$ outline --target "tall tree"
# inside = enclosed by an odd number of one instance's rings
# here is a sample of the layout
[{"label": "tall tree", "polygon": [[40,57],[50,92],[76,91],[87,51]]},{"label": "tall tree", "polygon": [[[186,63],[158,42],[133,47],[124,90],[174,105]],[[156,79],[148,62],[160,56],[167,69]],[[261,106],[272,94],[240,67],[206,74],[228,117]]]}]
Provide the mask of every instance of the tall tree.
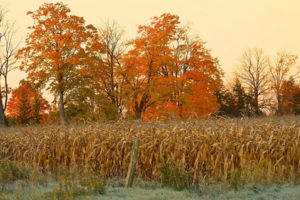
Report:
[{"label": "tall tree", "polygon": [[133,112],[136,118],[141,118],[158,117],[161,115],[165,115],[169,112],[176,115],[180,118],[197,117],[207,116],[210,113],[215,112],[218,108],[217,100],[214,94],[221,85],[221,79],[222,73],[218,67],[218,61],[210,55],[209,51],[205,49],[204,44],[200,39],[188,37],[188,28],[181,27],[178,16],[166,13],[158,17],[153,17],[150,25],[140,26],[138,30],[139,36],[132,42],[133,48],[124,57],[123,76],[126,82],[127,91],[130,95],[129,100],[128,109]]},{"label": "tall tree", "polygon": [[16,62],[15,55],[17,51],[18,43],[15,42],[15,35],[14,24],[11,23],[5,20],[4,19],[4,15],[3,11],[0,11],[0,126],[7,126],[5,112],[7,107],[8,97],[10,90],[8,83],[9,77],[9,73],[13,70],[15,69],[15,64]]},{"label": "tall tree", "polygon": [[164,56],[163,54],[170,52],[168,44],[170,43],[171,38],[176,31],[176,26],[179,22],[177,16],[167,14],[161,15],[163,16],[153,18],[150,26],[139,26],[138,29],[139,36],[134,40],[131,43],[133,47],[125,56],[123,60],[124,64],[122,75],[126,83],[126,88],[129,95],[128,100],[128,110],[134,113],[136,119],[140,119],[146,110],[148,108],[159,100],[158,97],[158,92],[154,90],[157,88],[160,75],[158,73],[160,65],[169,61],[169,56]]},{"label": "tall tree", "polygon": [[96,29],[91,25],[85,25],[85,20],[81,17],[70,14],[70,9],[62,3],[44,3],[37,11],[27,13],[34,19],[34,25],[30,27],[31,32],[26,39],[26,46],[18,51],[18,57],[22,62],[21,69],[28,73],[28,78],[42,88],[47,87],[55,96],[59,95],[59,104],[60,122],[65,125],[67,121],[65,114],[65,96],[78,82],[81,77],[81,71],[84,67],[87,58],[86,51],[96,36]]},{"label": "tall tree", "polygon": [[270,66],[271,81],[271,85],[273,92],[274,90],[277,106],[277,112],[281,113],[280,112],[282,104],[282,102],[281,91],[283,82],[287,80],[290,75],[291,69],[296,62],[297,57],[296,55],[288,54],[284,52],[278,52],[276,57],[273,62]]},{"label": "tall tree", "polygon": [[99,60],[98,64],[94,67],[93,67],[96,72],[94,74],[95,82],[99,94],[99,90],[107,96],[111,103],[111,104],[119,114],[123,111],[124,107],[123,102],[123,80],[119,73],[122,66],[121,57],[125,51],[126,46],[122,40],[123,34],[124,33],[120,26],[116,22],[106,21],[102,26],[98,28],[99,38],[99,42],[97,42],[103,46],[101,48],[97,48],[95,55]]},{"label": "tall tree", "polygon": [[120,75],[119,71],[121,70],[121,56],[125,50],[125,46],[121,40],[123,32],[121,28],[114,22],[107,21],[104,25],[97,29],[99,37],[95,37],[92,44],[87,51],[88,58],[88,64],[81,75],[81,79],[76,82],[80,83],[67,95],[66,100],[71,105],[67,105],[67,113],[71,115],[72,118],[82,118],[88,116],[90,120],[102,118],[111,119],[117,119],[124,109],[123,98],[123,85],[124,81]]},{"label": "tall tree", "polygon": [[261,49],[254,48],[252,49],[247,49],[244,53],[241,58],[240,67],[240,72],[238,76],[241,82],[245,86],[249,93],[253,98],[253,105],[256,115],[261,114],[261,109],[265,107],[268,103],[265,98],[267,93],[270,89],[270,82],[268,68],[269,64],[268,57],[266,57]]},{"label": "tall tree", "polygon": [[187,28],[179,31],[173,44],[172,53],[172,64],[169,68],[169,73],[167,77],[172,82],[172,92],[170,100],[172,102],[178,107],[178,111],[179,117],[183,119],[193,117],[204,117],[217,111],[219,107],[215,93],[222,86],[222,82],[221,78],[223,74],[219,68],[218,60],[210,55],[210,52],[205,48],[204,43],[198,38],[189,38]]}]

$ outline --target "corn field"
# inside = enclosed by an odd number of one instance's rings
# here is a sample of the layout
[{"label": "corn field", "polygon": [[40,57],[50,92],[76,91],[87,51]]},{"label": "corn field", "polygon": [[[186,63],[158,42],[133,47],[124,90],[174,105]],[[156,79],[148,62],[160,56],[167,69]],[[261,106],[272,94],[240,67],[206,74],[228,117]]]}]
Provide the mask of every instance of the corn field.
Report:
[{"label": "corn field", "polygon": [[0,135],[0,155],[2,159],[6,159],[23,162],[40,168],[45,171],[54,171],[60,168],[83,170],[88,168],[104,174],[108,177],[125,177],[129,163],[133,143],[136,138],[140,138],[141,143],[140,150],[141,151],[137,169],[137,176],[146,180],[160,180],[160,168],[167,163],[177,163],[190,174],[196,183],[209,183],[239,180],[241,182],[300,182],[300,128],[299,117],[284,118],[230,119],[215,119],[191,121],[149,122],[137,122],[127,121],[112,123],[102,123],[82,125],[56,126],[37,126],[2,129]]}]

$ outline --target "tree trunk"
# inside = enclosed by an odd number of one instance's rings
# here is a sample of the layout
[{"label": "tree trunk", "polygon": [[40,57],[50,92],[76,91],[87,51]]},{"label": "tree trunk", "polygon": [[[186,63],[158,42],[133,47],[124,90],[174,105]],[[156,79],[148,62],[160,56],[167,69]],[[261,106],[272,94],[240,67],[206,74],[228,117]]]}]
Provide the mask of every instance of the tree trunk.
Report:
[{"label": "tree trunk", "polygon": [[255,114],[258,115],[260,114],[259,104],[258,100],[259,102],[258,97],[259,99],[258,95],[259,97],[257,90],[255,90],[254,93],[254,104]]},{"label": "tree trunk", "polygon": [[6,127],[7,125],[6,121],[4,108],[2,100],[0,98],[0,127]]},{"label": "tree trunk", "polygon": [[140,118],[141,120],[142,112],[140,108],[139,108],[137,109],[135,109],[135,119],[139,120]]},{"label": "tree trunk", "polygon": [[60,95],[59,102],[59,108],[60,118],[60,122],[62,125],[66,125],[67,123],[66,117],[65,115],[64,100],[64,95],[62,91],[61,91],[59,95]]},{"label": "tree trunk", "polygon": [[282,108],[281,97],[278,91],[276,97],[277,95],[277,114],[282,114]]},{"label": "tree trunk", "polygon": [[139,104],[136,100],[134,108],[135,115],[135,119],[137,120],[141,119],[142,115],[143,106],[143,102],[141,101]]}]

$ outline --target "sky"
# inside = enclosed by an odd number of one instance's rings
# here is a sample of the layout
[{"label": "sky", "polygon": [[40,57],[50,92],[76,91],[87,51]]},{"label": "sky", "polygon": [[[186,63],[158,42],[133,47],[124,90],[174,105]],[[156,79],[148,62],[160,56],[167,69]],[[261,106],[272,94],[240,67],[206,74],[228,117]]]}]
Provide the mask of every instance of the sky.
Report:
[{"label": "sky", "polygon": [[[136,33],[138,25],[149,24],[151,17],[160,15],[167,12],[178,15],[182,23],[190,26],[193,35],[198,35],[202,40],[206,42],[206,48],[210,49],[213,56],[219,59],[221,67],[225,73],[225,82],[231,79],[233,74],[237,71],[240,57],[245,49],[254,47],[263,49],[265,53],[271,57],[275,57],[277,51],[285,51],[289,53],[300,55],[300,0],[62,0],[58,1],[54,0],[0,0],[0,4],[7,12],[7,19],[15,22],[18,37],[24,41],[28,32],[27,27],[33,24],[32,18],[26,15],[26,11],[34,11],[42,4],[46,2],[62,2],[68,5],[72,13],[79,16],[84,17],[87,23],[98,27],[107,19],[117,21],[120,26],[122,26],[128,39],[134,37]],[[25,77],[24,73],[15,70],[10,76],[10,85],[15,88],[18,84],[19,80]],[[22,47],[22,41],[20,47]]]}]

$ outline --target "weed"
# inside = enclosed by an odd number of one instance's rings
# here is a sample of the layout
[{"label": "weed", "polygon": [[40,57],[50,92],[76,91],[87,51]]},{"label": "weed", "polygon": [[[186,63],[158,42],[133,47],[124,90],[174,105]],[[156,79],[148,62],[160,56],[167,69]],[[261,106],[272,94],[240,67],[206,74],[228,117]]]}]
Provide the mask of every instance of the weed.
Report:
[{"label": "weed", "polygon": [[161,173],[161,180],[162,186],[172,188],[176,190],[182,190],[190,186],[193,182],[191,174],[187,171],[185,169],[183,165],[177,163],[173,164],[164,164],[161,169],[160,171]]}]

